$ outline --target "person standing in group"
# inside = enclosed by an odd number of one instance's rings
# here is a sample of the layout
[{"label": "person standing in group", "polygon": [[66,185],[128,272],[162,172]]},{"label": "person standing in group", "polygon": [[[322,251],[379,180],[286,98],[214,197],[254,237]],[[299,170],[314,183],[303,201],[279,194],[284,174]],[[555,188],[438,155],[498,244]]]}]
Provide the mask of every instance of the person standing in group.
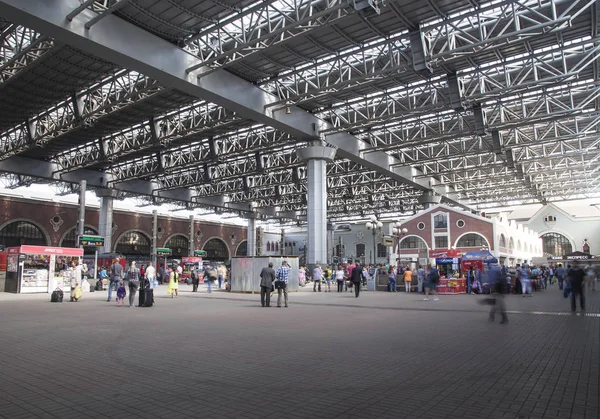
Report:
[{"label": "person standing in group", "polygon": [[145,276],[148,281],[149,281],[149,286],[150,290],[155,288],[156,275],[156,271],[152,263],[153,262],[149,262],[145,270]]},{"label": "person standing in group", "polygon": [[123,268],[121,264],[119,258],[115,258],[111,266],[110,271],[110,280],[108,286],[108,295],[107,302],[111,301],[113,289],[116,290],[119,284],[123,278]]},{"label": "person standing in group", "polygon": [[271,289],[276,276],[276,272],[273,268],[274,265],[273,262],[269,262],[268,267],[264,267],[261,271],[260,275],[261,281],[260,280],[261,296],[261,303],[262,307],[270,307]]},{"label": "person standing in group", "polygon": [[557,268],[556,268],[555,272],[559,286],[559,290],[563,290],[564,278],[565,274],[565,270],[562,265],[562,264],[559,263]]},{"label": "person standing in group", "polygon": [[418,293],[422,293],[423,291],[423,284],[425,276],[425,271],[422,266],[423,265],[419,265],[419,267],[417,271],[418,289]]},{"label": "person standing in group", "polygon": [[132,261],[129,268],[126,273],[127,283],[127,287],[129,294],[129,307],[132,308],[134,307],[135,296],[138,290],[140,282],[140,270],[136,266],[136,262]]},{"label": "person standing in group", "polygon": [[438,269],[434,267],[430,264],[428,264],[426,277],[424,285],[426,297],[425,295],[424,301],[429,301],[429,295],[432,294],[435,296],[433,301],[439,301],[439,297],[437,295],[437,284],[440,278]]},{"label": "person standing in group", "polygon": [[321,284],[323,277],[323,272],[320,265],[316,265],[314,269],[313,270],[313,292],[317,292],[317,283],[318,285],[318,291],[321,292]]},{"label": "person standing in group", "polygon": [[299,270],[298,271],[299,286],[304,286],[306,283],[306,270],[304,266],[300,266]]},{"label": "person standing in group", "polygon": [[170,280],[168,288],[168,291],[172,298],[178,297],[178,291],[179,277],[176,269],[170,269],[170,277],[169,275]]},{"label": "person standing in group", "polygon": [[337,269],[335,273],[335,276],[337,284],[337,292],[343,292],[344,284],[345,271],[343,269],[341,265],[338,265]]},{"label": "person standing in group", "polygon": [[227,272],[226,266],[222,264],[220,265],[219,265],[217,269],[218,279],[218,288],[221,289],[222,287],[223,281],[225,280]]},{"label": "person standing in group", "polygon": [[576,306],[577,296],[579,296],[580,302],[580,307],[581,313],[585,313],[585,301],[584,282],[586,274],[584,270],[579,266],[579,262],[573,261],[571,267],[567,272],[567,278],[570,282],[571,292],[571,310],[574,315],[576,312]]},{"label": "person standing in group", "polygon": [[396,287],[396,278],[395,269],[391,266],[388,271],[388,281],[389,279],[388,290],[390,292],[397,292]]},{"label": "person standing in group", "polygon": [[530,276],[531,274],[529,268],[524,263],[521,267],[520,272],[520,279],[522,288],[523,296],[524,297],[528,295],[532,298],[532,286]]},{"label": "person standing in group", "polygon": [[353,284],[355,292],[355,296],[357,299],[360,293],[360,292],[363,275],[363,270],[359,263],[356,263],[356,265],[352,271],[351,280]]},{"label": "person standing in group", "polygon": [[289,279],[291,269],[288,264],[287,261],[283,261],[281,267],[277,270],[276,275],[276,280],[281,282],[282,280],[283,284],[276,285],[276,287],[278,292],[277,307],[281,309],[282,292],[284,296],[284,301],[285,307],[288,307],[288,293],[287,286]]},{"label": "person standing in group", "polygon": [[488,281],[490,285],[490,298],[483,300],[491,305],[489,316],[489,321],[494,323],[496,311],[500,311],[502,317],[501,324],[506,324],[508,321],[504,295],[507,289],[507,282],[505,277],[502,273],[502,269],[497,265],[493,265],[488,272]]},{"label": "person standing in group", "polygon": [[404,270],[404,274],[405,290],[407,292],[411,292],[412,280],[412,273],[410,269],[411,268],[407,266],[405,272]]}]

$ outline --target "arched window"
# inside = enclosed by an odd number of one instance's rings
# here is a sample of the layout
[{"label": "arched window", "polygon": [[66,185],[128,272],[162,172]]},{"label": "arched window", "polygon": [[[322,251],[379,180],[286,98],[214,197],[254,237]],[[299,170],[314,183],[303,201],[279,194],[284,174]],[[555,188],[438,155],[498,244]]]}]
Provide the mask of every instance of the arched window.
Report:
[{"label": "arched window", "polygon": [[0,245],[4,245],[6,247],[15,247],[23,245],[32,245],[47,246],[48,244],[45,236],[41,229],[29,222],[25,221],[15,221],[5,226],[0,232]]},{"label": "arched window", "polygon": [[267,242],[266,248],[267,252],[270,252],[271,250],[271,243],[269,242]]},{"label": "arched window", "polygon": [[506,238],[503,233],[502,235],[501,233],[499,243],[499,247],[506,247]]},{"label": "arched window", "polygon": [[[68,232],[63,238],[59,245],[60,247],[73,248],[78,247],[77,236],[77,228],[75,227],[68,231]],[[89,235],[97,235],[98,233],[94,228],[84,227],[84,234]]]},{"label": "arched window", "polygon": [[400,244],[400,248],[403,249],[427,249],[427,245],[423,239],[417,236],[409,236],[401,240]]},{"label": "arched window", "polygon": [[240,257],[244,257],[247,256],[247,242],[248,241],[244,240],[238,246],[236,250],[236,256]]},{"label": "arched window", "polygon": [[121,236],[121,237],[116,245],[115,251],[124,255],[150,255],[152,251],[150,238],[143,233],[138,231],[130,231]]},{"label": "arched window", "polygon": [[366,249],[366,245],[364,244],[358,243],[360,244],[356,244],[356,257],[359,258],[364,257],[365,255]]},{"label": "arched window", "polygon": [[388,247],[381,243],[378,243],[377,246],[377,257],[380,258],[384,258],[388,256]]},{"label": "arched window", "polygon": [[226,244],[223,240],[217,238],[213,238],[204,244],[204,249],[207,253],[206,259],[210,261],[218,261],[225,262],[229,260],[229,251]]},{"label": "arched window", "polygon": [[447,214],[439,214],[434,216],[434,228],[439,229],[444,229],[448,227],[448,219]]},{"label": "arched window", "polygon": [[514,239],[511,237],[510,236],[509,243],[509,249],[514,249]]},{"label": "arched window", "polygon": [[477,247],[488,246],[487,242],[483,236],[479,234],[475,233],[469,233],[462,236],[457,242],[456,247]]},{"label": "arched window", "polygon": [[522,249],[521,242],[519,239],[517,242],[517,251],[521,251]]},{"label": "arched window", "polygon": [[279,242],[276,242],[275,245],[275,251],[278,252],[279,252]]},{"label": "arched window", "polygon": [[172,250],[172,257],[176,258],[180,258],[189,255],[189,242],[188,238],[182,235],[173,236],[166,242],[164,247],[168,248]]},{"label": "arched window", "polygon": [[549,256],[563,256],[573,252],[572,245],[569,239],[561,234],[557,233],[548,233],[541,236],[543,245],[543,251],[544,255]]}]

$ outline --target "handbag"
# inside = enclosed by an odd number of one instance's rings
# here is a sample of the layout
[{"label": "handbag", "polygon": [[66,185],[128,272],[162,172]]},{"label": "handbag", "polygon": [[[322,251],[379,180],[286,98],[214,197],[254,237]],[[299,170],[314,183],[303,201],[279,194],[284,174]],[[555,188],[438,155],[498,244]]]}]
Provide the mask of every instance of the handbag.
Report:
[{"label": "handbag", "polygon": [[60,288],[57,288],[56,290],[52,292],[51,297],[51,302],[63,302],[64,293],[63,292]]},{"label": "handbag", "polygon": [[280,280],[278,280],[274,282],[274,285],[275,289],[286,289],[287,284],[285,283],[287,282]]},{"label": "handbag", "polygon": [[78,299],[81,298],[82,294],[82,289],[80,285],[77,285],[73,291],[73,297],[74,299]]}]

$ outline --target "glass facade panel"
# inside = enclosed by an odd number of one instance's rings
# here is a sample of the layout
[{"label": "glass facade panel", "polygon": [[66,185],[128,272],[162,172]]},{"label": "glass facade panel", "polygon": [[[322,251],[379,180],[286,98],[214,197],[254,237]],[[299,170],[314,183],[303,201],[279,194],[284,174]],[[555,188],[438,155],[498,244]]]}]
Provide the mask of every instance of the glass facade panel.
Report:
[{"label": "glass facade panel", "polygon": [[487,248],[487,243],[484,237],[479,234],[475,233],[470,233],[463,236],[459,239],[457,243],[457,247],[481,247],[486,246]]},{"label": "glass facade panel", "polygon": [[0,232],[0,245],[4,245],[6,247],[15,247],[23,245],[32,245],[47,246],[48,244],[42,231],[34,224],[24,221],[16,221],[5,226]]},{"label": "glass facade panel", "polygon": [[116,252],[125,255],[150,255],[152,251],[151,242],[150,238],[144,234],[140,232],[136,231],[130,231],[121,237],[119,241],[116,246]]},{"label": "glass facade panel", "polygon": [[548,233],[541,236],[543,244],[543,251],[545,256],[563,256],[573,252],[572,246],[570,241],[564,236],[558,233]]},{"label": "glass facade panel", "polygon": [[221,239],[213,238],[207,242],[204,246],[203,250],[207,252],[206,260],[211,261],[218,261],[223,262],[228,261],[229,257],[229,251],[226,244]]},{"label": "glass facade panel", "polygon": [[449,248],[448,243],[448,237],[446,236],[436,236],[435,239],[435,245],[436,249],[447,249]]}]

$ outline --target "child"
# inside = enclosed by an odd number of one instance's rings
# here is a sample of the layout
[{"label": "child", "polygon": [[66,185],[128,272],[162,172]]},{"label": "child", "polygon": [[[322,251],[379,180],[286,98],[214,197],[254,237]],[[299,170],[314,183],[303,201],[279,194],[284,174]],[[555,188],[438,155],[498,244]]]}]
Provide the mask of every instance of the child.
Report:
[{"label": "child", "polygon": [[126,295],[126,290],[124,286],[122,281],[121,281],[117,290],[117,306],[120,306],[118,305],[124,306],[124,299]]}]

